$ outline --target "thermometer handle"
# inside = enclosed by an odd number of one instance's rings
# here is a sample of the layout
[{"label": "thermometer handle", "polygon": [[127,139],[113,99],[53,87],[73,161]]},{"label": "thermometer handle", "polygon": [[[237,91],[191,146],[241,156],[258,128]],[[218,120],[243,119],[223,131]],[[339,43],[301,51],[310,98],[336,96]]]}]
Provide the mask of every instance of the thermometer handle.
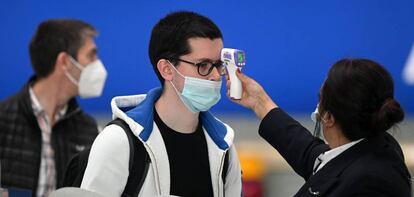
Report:
[{"label": "thermometer handle", "polygon": [[241,67],[236,67],[238,66],[230,64],[227,66],[227,70],[230,78],[231,83],[230,90],[230,97],[234,99],[241,99],[242,93],[242,86],[241,82],[236,75],[237,69],[241,69]]}]

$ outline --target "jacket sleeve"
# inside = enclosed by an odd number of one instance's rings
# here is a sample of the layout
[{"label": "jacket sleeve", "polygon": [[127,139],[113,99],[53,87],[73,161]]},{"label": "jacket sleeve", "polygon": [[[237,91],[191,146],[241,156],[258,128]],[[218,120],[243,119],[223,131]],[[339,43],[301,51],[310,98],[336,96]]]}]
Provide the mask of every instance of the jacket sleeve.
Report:
[{"label": "jacket sleeve", "polygon": [[117,125],[109,125],[99,134],[92,145],[87,165],[81,185],[81,188],[88,190],[107,196],[121,196],[127,181],[129,172],[129,143],[125,132]]},{"label": "jacket sleeve", "polygon": [[233,144],[228,151],[229,151],[228,156],[229,156],[228,171],[226,177],[226,183],[224,183],[224,186],[225,196],[230,196],[232,197],[241,196],[242,192],[242,183],[241,170],[240,163],[235,146]]},{"label": "jacket sleeve", "polygon": [[295,171],[306,180],[312,175],[312,171],[315,160],[319,155],[329,149],[328,145],[324,143],[321,139],[313,137],[310,132],[299,123],[279,108],[275,108],[268,113],[262,121],[259,128],[259,134],[283,156],[284,158]]}]

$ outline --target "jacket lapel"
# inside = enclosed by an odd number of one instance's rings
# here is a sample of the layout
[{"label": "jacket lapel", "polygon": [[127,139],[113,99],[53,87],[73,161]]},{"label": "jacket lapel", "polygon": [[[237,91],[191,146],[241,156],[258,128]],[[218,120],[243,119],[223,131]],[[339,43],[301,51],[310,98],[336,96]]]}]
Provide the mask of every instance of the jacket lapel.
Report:
[{"label": "jacket lapel", "polygon": [[308,180],[301,188],[295,196],[325,196],[329,191],[338,182],[343,171],[355,161],[362,156],[370,152],[375,150],[377,147],[384,146],[383,135],[380,135],[375,137],[366,139],[361,141],[339,155],[335,158],[330,161],[322,168],[315,174],[308,179]]}]

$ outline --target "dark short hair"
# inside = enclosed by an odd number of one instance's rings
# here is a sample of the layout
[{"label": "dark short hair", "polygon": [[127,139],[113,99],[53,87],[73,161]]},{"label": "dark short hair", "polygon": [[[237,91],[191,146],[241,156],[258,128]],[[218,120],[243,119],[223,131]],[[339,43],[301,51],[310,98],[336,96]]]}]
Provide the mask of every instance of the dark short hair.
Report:
[{"label": "dark short hair", "polygon": [[163,87],[164,81],[157,68],[157,64],[160,59],[165,59],[170,60],[175,67],[178,62],[173,59],[191,53],[191,49],[188,40],[191,38],[208,38],[212,40],[218,38],[222,38],[222,34],[219,28],[208,18],[194,12],[184,11],[180,11],[169,14],[163,18],[153,27],[149,44],[149,57],[154,70]]},{"label": "dark short hair", "polygon": [[384,67],[373,61],[366,59],[342,59],[333,65],[321,89],[320,102],[320,106],[319,110],[321,115],[328,111],[335,119],[336,123],[338,123],[344,135],[351,141],[372,136],[386,131],[396,124],[404,119],[404,112],[399,103],[394,98],[394,87],[392,77]]},{"label": "dark short hair", "polygon": [[57,57],[60,52],[66,52],[76,59],[78,51],[83,45],[87,36],[96,36],[97,33],[94,27],[80,20],[62,19],[55,19],[53,20],[48,20],[41,23],[39,25],[34,36],[33,36],[29,46],[29,50],[32,66],[36,76],[39,78],[47,77],[54,69]]}]

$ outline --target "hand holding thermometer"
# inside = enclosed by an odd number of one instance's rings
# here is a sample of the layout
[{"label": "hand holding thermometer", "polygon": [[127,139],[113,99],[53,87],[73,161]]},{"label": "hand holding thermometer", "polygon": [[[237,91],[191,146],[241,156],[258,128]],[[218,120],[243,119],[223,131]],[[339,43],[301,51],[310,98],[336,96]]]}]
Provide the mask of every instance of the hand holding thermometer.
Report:
[{"label": "hand holding thermometer", "polygon": [[224,48],[221,51],[221,60],[224,64],[225,65],[231,82],[230,91],[230,97],[234,99],[241,99],[242,93],[242,87],[241,82],[237,77],[236,75],[237,69],[241,69],[246,64],[244,51],[236,49]]}]

